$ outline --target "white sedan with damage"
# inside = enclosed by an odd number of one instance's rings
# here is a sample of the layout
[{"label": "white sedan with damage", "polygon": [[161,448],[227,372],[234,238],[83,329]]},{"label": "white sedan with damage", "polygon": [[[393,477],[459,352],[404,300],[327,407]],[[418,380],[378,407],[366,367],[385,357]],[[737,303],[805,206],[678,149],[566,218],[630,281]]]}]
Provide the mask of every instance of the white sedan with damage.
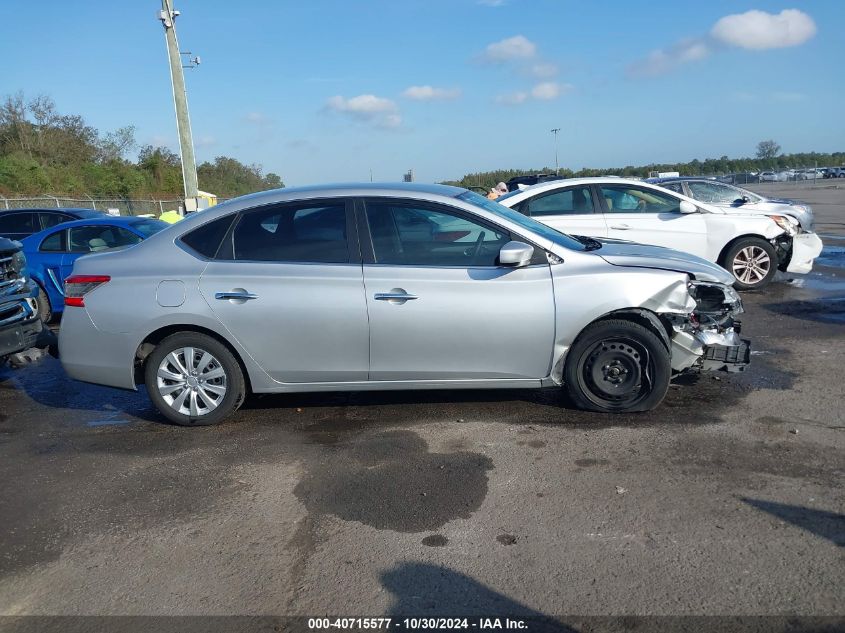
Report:
[{"label": "white sedan with damage", "polygon": [[608,240],[623,240],[671,248],[690,253],[719,264],[734,275],[736,288],[746,290],[763,288],[772,280],[777,270],[793,273],[808,273],[822,249],[822,242],[816,234],[803,232],[796,221],[788,216],[728,213],[716,206],[707,204],[647,183],[611,177],[557,180],[541,183],[503,196],[496,201],[566,233]]}]

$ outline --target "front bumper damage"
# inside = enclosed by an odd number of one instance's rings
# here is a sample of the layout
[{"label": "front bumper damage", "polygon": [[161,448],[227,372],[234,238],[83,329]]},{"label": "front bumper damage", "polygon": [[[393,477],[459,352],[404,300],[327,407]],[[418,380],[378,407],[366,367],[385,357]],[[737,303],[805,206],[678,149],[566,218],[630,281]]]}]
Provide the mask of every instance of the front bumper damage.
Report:
[{"label": "front bumper damage", "polygon": [[671,337],[671,365],[674,372],[701,371],[716,371],[741,372],[749,365],[751,352],[750,341],[740,338],[741,324],[735,317],[743,312],[741,299],[731,287],[720,284],[692,282],[690,286],[690,294],[696,299],[697,308],[686,317],[674,316],[669,319],[673,330]]},{"label": "front bumper damage", "polygon": [[799,233],[792,238],[792,243],[791,256],[786,267],[786,272],[806,274],[811,271],[815,259],[821,254],[823,247],[822,241],[816,233]]},{"label": "front bumper damage", "polygon": [[784,234],[772,240],[778,257],[778,269],[784,272],[803,274],[811,272],[815,260],[821,253],[823,249],[823,242],[816,233],[808,232],[799,232],[792,235]]}]

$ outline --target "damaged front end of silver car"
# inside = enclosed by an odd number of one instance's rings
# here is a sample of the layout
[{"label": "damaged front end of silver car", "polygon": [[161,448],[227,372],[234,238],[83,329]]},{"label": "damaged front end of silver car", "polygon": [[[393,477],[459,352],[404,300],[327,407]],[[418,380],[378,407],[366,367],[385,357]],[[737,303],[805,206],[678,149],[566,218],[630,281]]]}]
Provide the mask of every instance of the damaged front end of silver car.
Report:
[{"label": "damaged front end of silver car", "polygon": [[742,372],[750,362],[750,341],[740,338],[741,324],[736,317],[744,312],[740,297],[731,286],[715,282],[690,281],[688,287],[689,294],[697,305],[692,312],[685,315],[662,315],[671,325],[670,341],[671,345],[671,365],[674,372],[703,371]]}]

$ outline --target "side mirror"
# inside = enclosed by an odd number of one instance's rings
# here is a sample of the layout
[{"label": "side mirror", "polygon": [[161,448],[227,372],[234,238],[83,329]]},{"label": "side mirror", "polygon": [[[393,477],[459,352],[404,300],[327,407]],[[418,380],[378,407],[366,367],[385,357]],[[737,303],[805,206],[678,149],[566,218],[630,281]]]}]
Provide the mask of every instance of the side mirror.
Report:
[{"label": "side mirror", "polygon": [[499,255],[499,261],[501,265],[520,267],[528,265],[533,257],[534,251],[534,247],[525,243],[517,241],[510,241],[501,247]]},{"label": "side mirror", "polygon": [[751,198],[749,196],[743,195],[737,202],[740,204],[750,203],[751,202]]},{"label": "side mirror", "polygon": [[698,212],[698,207],[694,204],[686,200],[681,200],[679,207],[679,211],[684,214],[694,213]]}]

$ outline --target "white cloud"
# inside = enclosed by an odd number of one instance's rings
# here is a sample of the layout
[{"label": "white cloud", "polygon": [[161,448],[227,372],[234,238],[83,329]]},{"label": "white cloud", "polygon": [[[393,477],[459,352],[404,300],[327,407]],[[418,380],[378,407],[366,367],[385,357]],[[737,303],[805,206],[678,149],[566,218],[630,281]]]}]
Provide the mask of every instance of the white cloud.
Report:
[{"label": "white cloud", "polygon": [[667,73],[687,63],[704,59],[721,46],[727,46],[753,50],[761,50],[797,46],[812,38],[817,29],[812,17],[796,9],[786,9],[775,15],[755,9],[742,14],[728,15],[717,21],[711,29],[709,35],[684,39],[669,47],[653,50],[648,56],[629,65],[627,71],[628,75],[634,77],[649,77]]},{"label": "white cloud", "polygon": [[401,125],[402,119],[398,112],[398,108],[392,100],[369,94],[365,94],[347,99],[341,96],[333,96],[326,102],[326,109],[345,114],[357,120],[386,128],[395,128]]},{"label": "white cloud", "polygon": [[703,38],[689,38],[680,41],[667,49],[655,49],[646,58],[634,62],[628,66],[627,71],[628,75],[634,77],[649,77],[664,74],[683,64],[704,59],[711,53],[710,46]]},{"label": "white cloud", "polygon": [[406,89],[402,94],[405,97],[414,100],[422,101],[441,100],[449,100],[458,98],[462,92],[456,88],[452,89],[438,88],[427,85],[422,86],[412,86]]},{"label": "white cloud", "polygon": [[517,35],[488,45],[485,50],[482,56],[483,60],[494,63],[503,63],[508,61],[529,59],[535,56],[536,52],[536,45],[525,37],[521,35]]},{"label": "white cloud", "polygon": [[542,100],[552,100],[557,98],[562,94],[571,90],[572,86],[569,84],[562,84],[555,82],[542,82],[536,85],[535,85],[531,92],[531,96],[535,99]]},{"label": "white cloud", "polygon": [[717,21],[710,33],[715,40],[731,46],[754,50],[759,50],[797,46],[812,38],[816,33],[817,28],[811,17],[797,9],[786,9],[777,14],[772,14],[757,10],[752,10],[745,13],[726,16]]},{"label": "white cloud", "polygon": [[530,92],[519,91],[496,96],[494,100],[497,104],[509,106],[514,106],[521,105],[532,99],[544,101],[553,100],[572,90],[573,86],[570,84],[554,82],[542,82],[535,85]]},{"label": "white cloud", "polygon": [[498,95],[495,99],[496,103],[504,105],[518,105],[523,103],[528,100],[529,96],[526,92],[514,92],[502,95]]},{"label": "white cloud", "polygon": [[530,66],[527,70],[530,75],[539,79],[546,79],[554,77],[559,73],[559,69],[556,64],[545,62],[540,62]]}]

